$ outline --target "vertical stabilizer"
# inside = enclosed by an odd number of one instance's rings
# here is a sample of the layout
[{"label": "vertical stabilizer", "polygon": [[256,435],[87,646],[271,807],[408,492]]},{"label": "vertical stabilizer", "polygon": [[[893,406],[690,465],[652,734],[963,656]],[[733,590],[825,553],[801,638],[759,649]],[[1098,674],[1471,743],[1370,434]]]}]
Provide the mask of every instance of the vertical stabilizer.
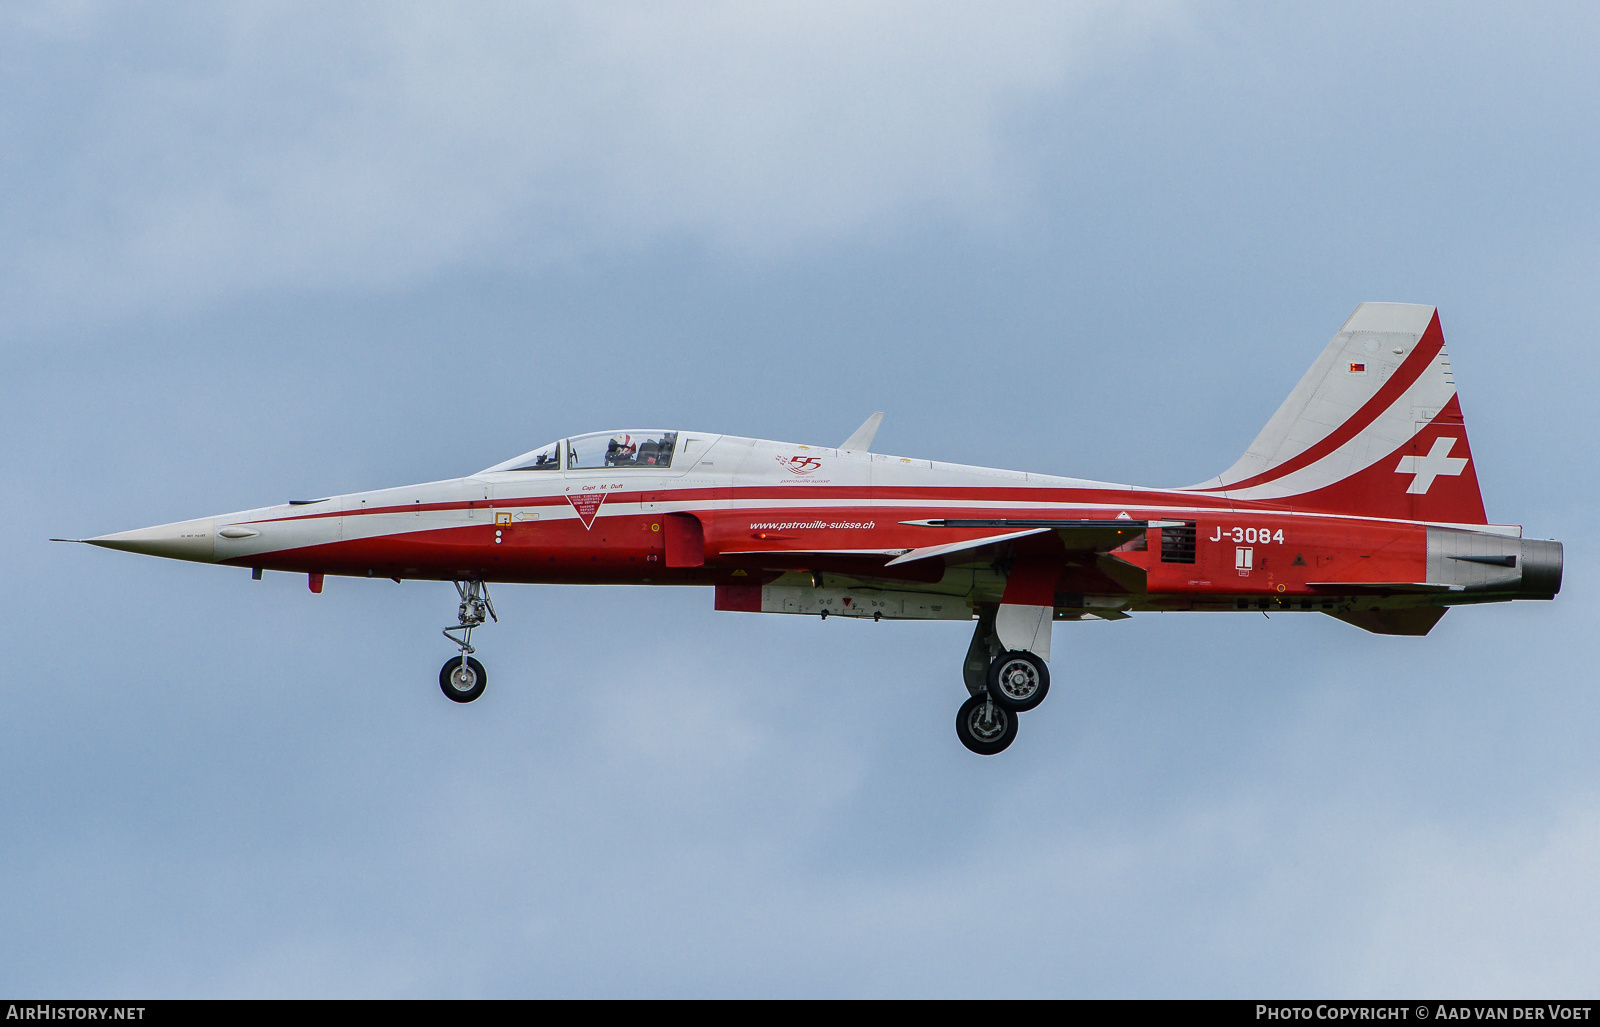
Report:
[{"label": "vertical stabilizer", "polygon": [[1221,476],[1191,488],[1242,500],[1279,502],[1292,508],[1457,523],[1487,523],[1450,364],[1436,309],[1422,304],[1361,303],[1240,459]]}]

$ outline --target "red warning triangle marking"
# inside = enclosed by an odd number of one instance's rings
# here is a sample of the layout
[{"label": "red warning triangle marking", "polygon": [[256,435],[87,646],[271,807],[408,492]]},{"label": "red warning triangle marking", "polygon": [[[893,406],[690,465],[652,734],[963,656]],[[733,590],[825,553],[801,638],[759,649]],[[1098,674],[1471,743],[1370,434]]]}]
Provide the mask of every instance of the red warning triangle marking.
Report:
[{"label": "red warning triangle marking", "polygon": [[606,491],[595,492],[577,495],[567,494],[566,498],[578,514],[587,531],[591,529],[598,510],[605,500]]}]

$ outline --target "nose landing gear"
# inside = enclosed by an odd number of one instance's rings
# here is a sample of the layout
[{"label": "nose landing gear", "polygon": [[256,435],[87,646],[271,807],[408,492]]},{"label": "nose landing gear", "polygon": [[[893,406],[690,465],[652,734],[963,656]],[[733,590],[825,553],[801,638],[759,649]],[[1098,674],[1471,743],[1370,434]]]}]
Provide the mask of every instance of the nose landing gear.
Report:
[{"label": "nose landing gear", "polygon": [[470,655],[476,651],[470,643],[472,630],[490,619],[498,621],[485,581],[454,581],[461,601],[458,610],[458,624],[444,629],[443,634],[458,646],[460,655],[447,661],[440,671],[440,687],[446,697],[457,703],[469,703],[481,696],[486,686],[487,676],[483,665]]}]

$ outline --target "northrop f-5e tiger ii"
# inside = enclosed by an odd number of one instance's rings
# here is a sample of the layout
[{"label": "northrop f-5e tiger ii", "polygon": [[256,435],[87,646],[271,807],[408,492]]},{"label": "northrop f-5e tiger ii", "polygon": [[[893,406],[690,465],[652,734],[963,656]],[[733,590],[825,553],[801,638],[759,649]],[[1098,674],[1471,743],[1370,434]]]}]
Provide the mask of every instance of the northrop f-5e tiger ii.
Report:
[{"label": "northrop f-5e tiger ii", "polygon": [[458,479],[290,503],[84,539],[96,546],[199,562],[306,574],[313,593],[332,575],[453,581],[459,594],[458,622],[444,631],[458,650],[439,673],[443,694],[458,704],[479,699],[488,680],[471,635],[495,613],[487,586],[499,582],[707,586],[718,610],[886,620],[949,619],[975,622],[961,671],[968,694],[957,715],[957,737],[974,753],[994,755],[1012,744],[1020,716],[1046,699],[1055,623],[1122,619],[1143,611],[1301,611],[1322,613],[1373,633],[1422,636],[1454,606],[1554,597],[1560,587],[1564,555],[1560,542],[1523,538],[1520,526],[1488,523],[1438,315],[1431,305],[1360,304],[1243,455],[1223,473],[1188,487],[1150,488],[880,454],[870,448],[882,414],[875,414],[838,447],[803,445],[684,430],[609,430],[567,437]]}]

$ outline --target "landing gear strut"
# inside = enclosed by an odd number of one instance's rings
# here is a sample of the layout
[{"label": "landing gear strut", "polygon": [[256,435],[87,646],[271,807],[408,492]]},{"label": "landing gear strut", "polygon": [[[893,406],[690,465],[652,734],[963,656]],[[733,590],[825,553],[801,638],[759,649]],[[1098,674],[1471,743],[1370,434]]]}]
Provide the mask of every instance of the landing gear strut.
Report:
[{"label": "landing gear strut", "polygon": [[476,652],[470,641],[472,630],[490,619],[498,621],[485,581],[454,581],[461,601],[458,610],[458,624],[444,629],[443,634],[458,646],[461,655],[446,662],[440,671],[440,687],[446,697],[457,703],[469,703],[481,696],[486,686],[487,676],[483,665],[469,654]]}]

